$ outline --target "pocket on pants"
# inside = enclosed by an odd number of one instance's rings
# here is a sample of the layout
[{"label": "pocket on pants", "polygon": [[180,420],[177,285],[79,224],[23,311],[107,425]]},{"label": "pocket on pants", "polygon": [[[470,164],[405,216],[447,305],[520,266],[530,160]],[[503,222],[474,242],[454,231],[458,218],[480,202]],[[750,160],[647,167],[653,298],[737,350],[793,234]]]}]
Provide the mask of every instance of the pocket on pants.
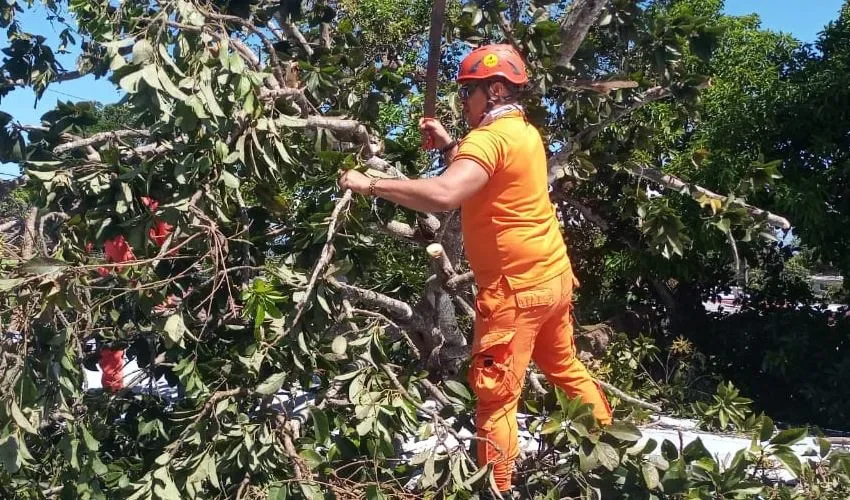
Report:
[{"label": "pocket on pants", "polygon": [[[521,385],[515,373],[514,366],[514,358],[509,339],[507,342],[497,343],[473,355],[469,377],[470,385],[481,403],[503,403],[519,397],[521,389]],[[513,338],[513,331],[491,333],[501,333],[503,338]]]},{"label": "pocket on pants", "polygon": [[504,279],[500,279],[499,281],[485,288],[480,289],[475,299],[475,307],[477,319],[486,322],[496,313],[505,302],[506,296],[503,283]]}]

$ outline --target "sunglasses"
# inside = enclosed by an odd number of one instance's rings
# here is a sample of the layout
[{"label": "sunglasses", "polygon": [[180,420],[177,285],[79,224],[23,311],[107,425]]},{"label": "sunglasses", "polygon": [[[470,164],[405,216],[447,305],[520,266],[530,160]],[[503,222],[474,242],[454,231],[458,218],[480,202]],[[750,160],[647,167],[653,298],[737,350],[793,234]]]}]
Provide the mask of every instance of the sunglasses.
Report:
[{"label": "sunglasses", "polygon": [[468,84],[460,86],[458,90],[458,94],[461,100],[465,101],[472,95],[479,85],[474,83],[472,84]]}]

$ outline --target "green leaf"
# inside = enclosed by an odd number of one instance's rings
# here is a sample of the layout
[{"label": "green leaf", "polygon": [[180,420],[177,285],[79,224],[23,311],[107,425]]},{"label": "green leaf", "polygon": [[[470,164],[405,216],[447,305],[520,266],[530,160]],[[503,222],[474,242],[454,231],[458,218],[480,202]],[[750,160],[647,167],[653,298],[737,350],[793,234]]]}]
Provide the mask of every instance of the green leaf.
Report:
[{"label": "green leaf", "polygon": [[644,481],[648,489],[653,490],[660,486],[660,480],[658,470],[653,464],[648,462],[644,462],[641,467],[641,470]]},{"label": "green leaf", "polygon": [[255,388],[255,392],[264,395],[270,395],[279,391],[285,380],[287,375],[284,371],[280,373],[277,373],[270,376]]},{"label": "green leaf", "polygon": [[822,438],[818,438],[817,440],[819,447],[819,454],[820,458],[825,458],[829,453],[831,449],[831,443],[829,440]]},{"label": "green leaf", "polygon": [[182,341],[183,336],[187,330],[181,313],[175,313],[168,317],[163,328],[169,340],[174,344],[179,345]]},{"label": "green leaf", "polygon": [[711,455],[700,438],[697,438],[683,448],[682,455],[685,458],[686,462],[691,462],[701,458],[711,457]]},{"label": "green leaf", "polygon": [[622,421],[617,421],[605,428],[605,432],[622,441],[631,442],[636,442],[643,436],[637,427],[630,423]]},{"label": "green leaf", "polygon": [[371,485],[366,488],[366,496],[367,500],[384,500],[387,498],[381,491],[377,485]]},{"label": "green leaf", "polygon": [[162,90],[162,85],[159,78],[157,71],[157,67],[153,65],[146,66],[142,71],[142,75],[145,82],[151,87],[158,90]]},{"label": "green leaf", "polygon": [[783,448],[772,453],[772,456],[783,464],[787,470],[793,474],[794,478],[798,478],[802,473],[802,465],[798,457],[790,449],[783,447]]},{"label": "green leaf", "polygon": [[671,461],[677,459],[679,454],[678,449],[671,441],[665,439],[662,443],[661,447],[662,455],[666,460]]},{"label": "green leaf", "polygon": [[155,52],[153,47],[147,39],[139,39],[134,45],[132,51],[132,60],[133,64],[144,64],[152,61]]},{"label": "green leaf", "polygon": [[445,380],[444,383],[445,387],[452,393],[456,395],[466,401],[472,401],[473,397],[465,385],[455,380]]},{"label": "green leaf", "polygon": [[793,429],[788,429],[780,432],[770,440],[770,445],[793,445],[805,437],[807,433],[807,429],[803,428],[797,428]]},{"label": "green leaf", "polygon": [[330,437],[329,421],[323,411],[317,408],[312,408],[311,406],[310,411],[312,418],[317,442],[324,444]]},{"label": "green leaf", "polygon": [[9,398],[10,402],[11,415],[16,424],[23,430],[31,434],[37,434],[37,431],[23,413],[16,402],[14,397]]},{"label": "green leaf", "polygon": [[183,100],[188,99],[188,96],[179,89],[171,80],[165,71],[163,67],[157,67],[157,77],[162,89],[166,91],[172,97],[179,100]]},{"label": "green leaf", "polygon": [[83,439],[85,443],[88,450],[95,452],[99,450],[99,443],[85,426],[80,426],[83,435]]},{"label": "green leaf", "polygon": [[772,419],[766,416],[762,416],[762,426],[760,430],[759,436],[759,440],[762,442],[769,440],[773,434],[775,428]]},{"label": "green leaf", "polygon": [[15,474],[20,470],[22,462],[19,452],[17,440],[15,436],[9,435],[0,445],[0,465],[10,474]]},{"label": "green leaf", "polygon": [[301,482],[299,486],[304,497],[311,500],[321,500],[325,498],[319,486],[313,483]]},{"label": "green leaf", "polygon": [[619,464],[619,455],[617,451],[614,447],[607,443],[600,441],[596,446],[596,453],[601,465],[610,471],[613,471]]},{"label": "green leaf", "polygon": [[479,468],[470,476],[466,480],[463,484],[467,488],[474,490],[478,489],[484,486],[483,481],[489,476],[492,469],[492,465],[493,464],[489,463],[484,466]]},{"label": "green leaf", "polygon": [[224,182],[225,186],[231,189],[239,189],[240,183],[239,179],[234,175],[226,170],[222,170],[221,175],[221,180]]},{"label": "green leaf", "polygon": [[0,279],[0,292],[10,291],[15,288],[23,282],[24,282],[24,278],[11,278],[7,279]]},{"label": "green leaf", "polygon": [[316,468],[320,466],[325,460],[315,451],[311,449],[303,449],[298,453],[300,457],[304,459],[307,463],[310,468]]},{"label": "green leaf", "polygon": [[133,94],[138,91],[138,85],[144,74],[145,73],[141,70],[134,72],[129,74],[123,77],[119,80],[119,87],[128,93]]},{"label": "green leaf", "polygon": [[21,266],[20,270],[25,273],[41,275],[57,273],[65,269],[70,266],[67,262],[46,257],[38,256],[26,262]]},{"label": "green leaf", "polygon": [[288,492],[289,490],[287,485],[283,485],[281,486],[274,486],[269,489],[267,500],[286,500],[288,496]]},{"label": "green leaf", "polygon": [[211,113],[215,116],[224,117],[225,115],[221,108],[220,108],[215,95],[209,83],[205,83],[200,86],[201,94],[207,107]]},{"label": "green leaf", "polygon": [[344,337],[340,335],[335,337],[332,343],[331,348],[333,353],[341,356],[345,354],[347,349],[347,341]]}]

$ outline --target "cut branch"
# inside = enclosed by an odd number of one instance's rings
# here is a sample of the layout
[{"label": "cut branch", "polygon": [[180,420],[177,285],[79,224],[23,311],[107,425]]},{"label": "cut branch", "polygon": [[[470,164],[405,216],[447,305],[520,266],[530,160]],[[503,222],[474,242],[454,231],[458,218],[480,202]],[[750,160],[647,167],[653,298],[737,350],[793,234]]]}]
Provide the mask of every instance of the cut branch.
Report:
[{"label": "cut branch", "polygon": [[456,276],[446,281],[445,285],[448,289],[452,291],[456,291],[460,287],[473,282],[474,278],[474,274],[472,272],[469,272]]},{"label": "cut branch", "polygon": [[565,16],[561,22],[561,41],[560,56],[558,61],[558,65],[563,66],[568,66],[573,57],[586,37],[591,26],[595,22],[606,3],[606,0],[574,0],[570,5]]}]

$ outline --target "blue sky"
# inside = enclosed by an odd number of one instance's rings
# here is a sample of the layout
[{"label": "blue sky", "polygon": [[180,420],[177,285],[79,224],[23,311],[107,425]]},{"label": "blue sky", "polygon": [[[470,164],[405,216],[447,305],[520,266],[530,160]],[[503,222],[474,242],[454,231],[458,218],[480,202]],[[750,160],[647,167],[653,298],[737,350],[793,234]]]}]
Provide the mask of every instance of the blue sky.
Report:
[{"label": "blue sky", "polygon": [[[789,33],[803,42],[813,42],[826,24],[836,17],[844,0],[726,0],[725,12],[732,15],[742,15],[756,13],[761,17],[763,28]],[[4,97],[0,103],[0,109],[12,115],[20,122],[26,124],[37,124],[44,113],[55,107],[57,100],[67,101],[96,100],[106,104],[117,101],[120,97],[114,86],[105,79],[95,80],[92,76],[82,79],[51,85],[38,103],[34,103],[34,94],[26,89],[19,89]],[[47,37],[53,47],[58,45],[58,34],[63,26],[50,24],[46,19],[46,12],[39,6],[21,17],[24,29]],[[69,70],[74,69],[76,54],[60,55],[60,62]],[[0,176],[6,177],[17,173],[17,166],[0,164]]]}]

